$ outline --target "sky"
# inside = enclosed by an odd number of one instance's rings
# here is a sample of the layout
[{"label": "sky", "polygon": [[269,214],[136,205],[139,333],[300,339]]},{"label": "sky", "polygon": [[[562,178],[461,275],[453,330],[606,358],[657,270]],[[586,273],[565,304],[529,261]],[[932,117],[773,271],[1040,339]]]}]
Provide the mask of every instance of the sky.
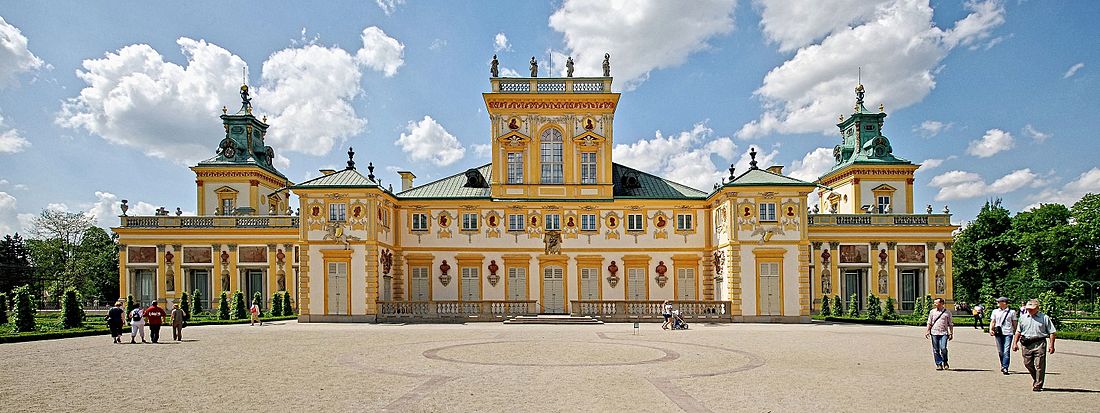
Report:
[{"label": "sky", "polygon": [[950,207],[956,224],[971,220],[987,200],[999,198],[1013,212],[1052,202],[1071,204],[1088,192],[1100,192],[1099,146],[1094,131],[1100,130],[1100,4],[1092,1],[766,0],[672,2],[655,0],[480,1],[476,2],[367,0],[265,3],[192,1],[152,5],[109,2],[13,2],[0,9],[0,234],[26,231],[32,218],[45,208],[86,213],[104,227],[118,225],[119,201],[127,198],[134,214],[151,214],[158,207],[195,211],[194,175],[187,167],[212,156],[224,134],[219,117],[222,107],[239,108],[238,88],[245,80],[252,88],[255,112],[269,118],[268,144],[275,149],[277,167],[296,183],[345,163],[348,146],[356,148],[358,166],[372,162],[384,184],[399,184],[398,170],[413,170],[418,185],[488,163],[489,124],[481,94],[489,89],[489,61],[497,54],[504,76],[527,76],[530,57],[540,60],[540,75],[563,76],[565,56],[575,59],[577,76],[599,75],[603,53],[610,53],[615,89],[623,94],[615,118],[614,161],[708,191],[731,164],[745,171],[749,147],[758,148],[761,165],[782,164],[787,175],[810,181],[832,168],[832,147],[840,142],[836,118],[851,113],[857,76],[865,86],[867,107],[886,106],[885,132],[896,155],[922,165],[916,174],[916,209]]}]

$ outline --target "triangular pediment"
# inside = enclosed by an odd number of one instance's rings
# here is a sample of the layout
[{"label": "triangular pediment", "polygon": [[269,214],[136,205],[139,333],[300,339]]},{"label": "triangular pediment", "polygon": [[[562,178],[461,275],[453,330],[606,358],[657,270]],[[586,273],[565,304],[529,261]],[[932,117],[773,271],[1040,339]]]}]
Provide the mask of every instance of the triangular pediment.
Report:
[{"label": "triangular pediment", "polygon": [[213,191],[216,193],[222,194],[223,193],[228,193],[235,194],[239,193],[239,191],[235,189],[228,186],[223,186]]},{"label": "triangular pediment", "polygon": [[573,142],[581,146],[595,146],[601,144],[605,141],[604,137],[600,135],[590,131],[588,131],[577,136],[573,138]]},{"label": "triangular pediment", "polygon": [[501,143],[504,147],[519,147],[526,146],[530,142],[531,138],[523,134],[516,131],[512,131],[508,133],[497,138],[497,141]]},{"label": "triangular pediment", "polygon": [[898,189],[886,184],[882,184],[872,189],[872,191],[883,191],[887,192],[891,191],[895,191]]}]

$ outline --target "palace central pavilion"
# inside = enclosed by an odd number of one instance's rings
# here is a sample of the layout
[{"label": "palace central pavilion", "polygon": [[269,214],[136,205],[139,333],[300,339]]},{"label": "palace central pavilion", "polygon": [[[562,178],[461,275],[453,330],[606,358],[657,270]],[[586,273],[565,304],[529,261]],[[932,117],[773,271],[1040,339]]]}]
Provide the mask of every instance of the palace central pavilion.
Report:
[{"label": "palace central pavilion", "polygon": [[[865,306],[869,294],[897,300],[900,311],[910,311],[919,296],[952,298],[952,225],[948,213],[914,212],[914,172],[920,166],[896,156],[882,130],[886,113],[866,110],[860,85],[854,112],[837,124],[842,142],[834,148],[835,167],[812,183],[785,176],[780,165],[734,172],[708,193],[612,161],[614,118],[620,95],[611,91],[612,77],[492,78],[484,100],[491,126],[492,161],[433,182],[415,186],[412,172],[401,172],[401,191],[384,188],[369,167],[356,166],[350,150],[346,169],[321,171],[317,178],[293,184],[273,166],[274,150],[263,142],[269,125],[253,116],[245,87],[240,111],[220,116],[226,130],[213,157],[192,167],[196,177],[197,215],[120,216],[120,293],[142,300],[178,301],[182,293],[196,291],[206,307],[224,291],[269,297],[280,290],[290,293],[300,321],[501,320],[520,314],[574,314],[615,321],[660,319],[660,302],[670,299],[688,318],[738,322],[808,322],[823,296],[858,297],[852,305]],[[812,192],[821,202],[809,206]]]}]

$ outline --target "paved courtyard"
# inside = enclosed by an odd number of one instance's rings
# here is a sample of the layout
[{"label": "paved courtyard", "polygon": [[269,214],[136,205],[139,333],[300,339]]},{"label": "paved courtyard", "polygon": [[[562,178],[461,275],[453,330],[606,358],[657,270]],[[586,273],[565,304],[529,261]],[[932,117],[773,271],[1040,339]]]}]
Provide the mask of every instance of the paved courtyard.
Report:
[{"label": "paved courtyard", "polygon": [[691,411],[989,411],[991,397],[1000,406],[1033,406],[1049,411],[1084,411],[1100,405],[1100,343],[1060,341],[1049,361],[1048,392],[1032,393],[1018,354],[1013,357],[1013,375],[1000,375],[991,338],[968,328],[959,328],[950,348],[952,371],[936,372],[921,327],[836,325],[694,324],[690,331],[663,332],[656,324],[642,324],[639,335],[633,335],[632,325],[564,326],[482,324],[428,325],[299,324],[291,321],[252,327],[245,325],[192,327],[185,330],[186,342],[155,345],[112,345],[105,336],[0,345],[0,411],[34,411],[136,409],[148,411],[309,411]]}]

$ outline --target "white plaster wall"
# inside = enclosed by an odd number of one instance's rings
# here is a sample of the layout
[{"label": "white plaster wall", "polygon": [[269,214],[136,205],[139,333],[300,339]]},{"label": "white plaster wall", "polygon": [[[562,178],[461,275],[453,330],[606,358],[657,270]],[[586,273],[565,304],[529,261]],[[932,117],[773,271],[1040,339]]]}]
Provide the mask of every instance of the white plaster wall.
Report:
[{"label": "white plaster wall", "polygon": [[799,296],[799,279],[801,275],[799,271],[798,251],[796,246],[786,247],[787,251],[784,256],[783,267],[783,316],[798,316],[800,311]]},{"label": "white plaster wall", "polygon": [[756,283],[757,274],[755,257],[752,246],[742,246],[740,253],[740,267],[742,284],[741,285],[742,300],[741,305],[743,315],[757,315],[757,298]]},{"label": "white plaster wall", "polygon": [[352,253],[351,262],[348,274],[351,281],[351,289],[348,293],[351,298],[351,305],[349,313],[353,315],[360,315],[366,313],[366,283],[367,277],[366,264],[366,248],[362,245],[356,245],[351,247]]},{"label": "white plaster wall", "polygon": [[326,268],[322,254],[317,248],[310,248],[308,255],[309,259],[309,278],[310,276],[309,306],[310,314],[317,315],[325,314],[324,302],[325,286]]},{"label": "white plaster wall", "polygon": [[880,185],[885,184],[892,186],[897,189],[893,193],[893,198],[891,201],[894,213],[905,213],[907,198],[905,189],[907,183],[903,180],[881,181],[862,180],[860,183],[861,189],[861,202],[859,206],[867,204],[872,205],[877,207],[877,200],[872,190]]}]

